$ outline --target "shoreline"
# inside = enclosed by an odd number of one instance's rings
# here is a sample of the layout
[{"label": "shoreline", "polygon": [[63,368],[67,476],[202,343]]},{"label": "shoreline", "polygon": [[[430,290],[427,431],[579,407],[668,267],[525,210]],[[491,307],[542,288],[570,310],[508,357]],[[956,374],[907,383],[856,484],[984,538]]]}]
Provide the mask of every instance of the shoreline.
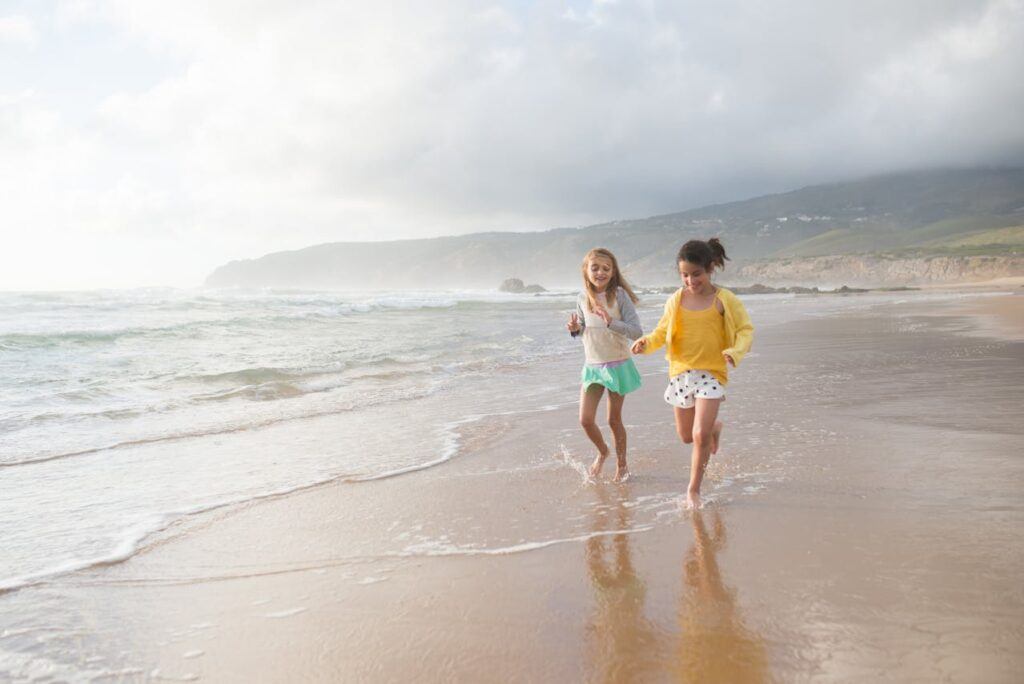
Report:
[{"label": "shoreline", "polygon": [[[839,295],[869,293],[909,292],[922,291],[930,292],[953,291],[1003,292],[1010,293],[1024,287],[1024,276],[1013,276],[985,280],[965,282],[961,281],[935,282],[913,284],[877,286],[844,284],[833,286],[809,285],[771,285],[759,282],[747,285],[733,285],[725,284],[721,286],[739,295],[788,294],[824,295]],[[654,295],[670,294],[676,291],[679,286],[675,284],[660,286],[639,286],[635,288],[637,294]]]},{"label": "shoreline", "polygon": [[921,287],[928,289],[952,289],[956,290],[965,289],[976,289],[1004,291],[1015,290],[1020,288],[1024,288],[1024,276],[1009,276],[979,281],[969,282],[954,282],[929,284]]},{"label": "shoreline", "polygon": [[958,311],[973,318],[977,327],[974,334],[1009,341],[1024,342],[1024,308],[1021,304],[1024,299],[1024,291],[1007,293],[1002,296],[996,296],[983,299],[976,299],[960,307]]},{"label": "shoreline", "polygon": [[[127,562],[0,595],[16,613],[44,596],[61,596],[58,614],[90,615],[91,634],[70,638],[78,673],[100,669],[224,681],[312,679],[392,680],[416,674],[431,681],[490,678],[553,680],[638,678],[737,681],[897,678],[1010,680],[1024,662],[1024,598],[1012,570],[1024,561],[1019,494],[1024,474],[1013,449],[1022,435],[1011,416],[983,416],[984,409],[1019,406],[1021,369],[1002,357],[1020,358],[1022,297],[976,298],[936,310],[909,295],[905,311],[871,310],[779,324],[761,331],[754,355],[737,374],[726,406],[727,440],[708,472],[709,506],[694,515],[677,508],[685,489],[686,461],[660,397],[664,362],[646,358],[641,368],[646,386],[626,406],[634,480],[624,485],[585,484],[576,467],[589,461],[570,403],[526,417],[492,415],[459,431],[466,450],[440,466],[372,483],[330,483],[213,513],[172,526]],[[949,387],[929,369],[968,369],[990,387]],[[948,326],[980,316],[999,320],[985,331],[1016,331],[1001,338],[959,338],[971,325]],[[880,377],[914,389],[864,398]],[[952,417],[935,412],[965,392],[964,408]],[[24,637],[0,629],[0,657]],[[949,446],[970,437],[972,453],[956,455]],[[874,348],[872,364],[860,358]]]}]

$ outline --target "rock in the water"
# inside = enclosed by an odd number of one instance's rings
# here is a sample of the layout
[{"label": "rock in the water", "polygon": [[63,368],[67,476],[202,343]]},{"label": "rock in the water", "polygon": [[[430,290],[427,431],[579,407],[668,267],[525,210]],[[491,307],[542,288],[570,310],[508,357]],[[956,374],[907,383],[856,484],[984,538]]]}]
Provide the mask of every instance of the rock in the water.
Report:
[{"label": "rock in the water", "polygon": [[517,278],[510,278],[503,281],[499,288],[499,292],[520,293],[524,291],[525,287],[523,281]]},{"label": "rock in the water", "polygon": [[512,293],[540,293],[548,291],[538,284],[525,285],[522,280],[515,278],[509,278],[502,282],[498,291]]}]

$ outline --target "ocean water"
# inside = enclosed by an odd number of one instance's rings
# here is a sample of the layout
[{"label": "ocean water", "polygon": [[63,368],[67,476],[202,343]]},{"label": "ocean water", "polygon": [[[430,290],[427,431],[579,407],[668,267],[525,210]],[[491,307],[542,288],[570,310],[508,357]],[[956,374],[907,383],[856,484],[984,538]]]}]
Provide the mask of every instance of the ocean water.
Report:
[{"label": "ocean water", "polygon": [[[454,453],[450,427],[486,405],[486,397],[468,396],[457,388],[543,358],[571,352],[552,323],[572,304],[569,294],[540,299],[483,293],[405,293],[231,292],[138,290],[120,292],[0,295],[0,517],[5,520],[0,561],[0,588],[10,588],[75,569],[127,558],[154,532],[182,517],[339,478],[373,479],[441,463]],[[501,322],[515,319],[515,330]]]},{"label": "ocean water", "polygon": [[[126,291],[0,294],[0,539],[0,593],[85,569],[130,559],[156,533],[179,521],[211,511],[338,480],[373,481],[440,465],[461,455],[460,428],[482,417],[510,411],[533,411],[575,404],[575,372],[583,355],[562,327],[576,295],[570,292],[523,296],[484,292],[386,292],[228,291],[151,289]],[[900,304],[902,295],[875,294],[852,297],[755,296],[744,298],[757,326],[774,325],[805,316],[822,316],[853,308]],[[665,296],[648,295],[639,309],[647,330],[657,321]]]}]

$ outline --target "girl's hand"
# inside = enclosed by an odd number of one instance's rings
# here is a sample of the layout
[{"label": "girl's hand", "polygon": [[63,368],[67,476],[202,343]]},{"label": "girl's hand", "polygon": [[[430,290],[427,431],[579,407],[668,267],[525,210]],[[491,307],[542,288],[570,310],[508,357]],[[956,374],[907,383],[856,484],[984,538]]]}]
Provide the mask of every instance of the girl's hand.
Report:
[{"label": "girl's hand", "polygon": [[566,325],[566,329],[571,333],[578,333],[581,328],[578,315],[576,313],[572,313],[569,320]]},{"label": "girl's hand", "polygon": [[601,305],[596,305],[594,309],[594,313],[605,322],[606,325],[610,325],[612,320],[610,315]]},{"label": "girl's hand", "polygon": [[736,364],[732,356],[726,353],[723,353],[723,358],[727,361],[728,365],[734,368],[736,367]]},{"label": "girl's hand", "polygon": [[637,354],[643,353],[646,347],[647,343],[646,338],[641,337],[634,342],[631,349],[632,353]]}]

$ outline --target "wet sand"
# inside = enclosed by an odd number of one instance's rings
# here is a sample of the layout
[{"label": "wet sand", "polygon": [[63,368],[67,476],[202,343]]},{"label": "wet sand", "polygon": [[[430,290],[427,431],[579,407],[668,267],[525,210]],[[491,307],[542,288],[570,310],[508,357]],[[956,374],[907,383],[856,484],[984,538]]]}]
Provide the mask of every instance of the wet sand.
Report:
[{"label": "wet sand", "polygon": [[[29,652],[28,641],[45,638],[68,656],[59,666],[126,679],[170,678],[221,681],[876,681],[1012,682],[1024,665],[1024,461],[1020,407],[1024,398],[1024,344],[994,334],[1018,326],[1024,298],[1012,296],[939,310],[907,297],[902,302],[837,317],[810,318],[758,329],[756,348],[730,385],[722,450],[708,472],[706,508],[693,513],[678,506],[687,481],[688,452],[677,443],[669,410],[660,399],[665,361],[650,356],[640,362],[646,386],[626,402],[633,480],[621,486],[605,481],[588,485],[578,470],[591,456],[575,418],[572,363],[565,404],[465,425],[460,457],[442,466],[366,485],[340,483],[219,513],[174,528],[132,561],[1,596],[2,608],[24,617],[0,642],[8,652]],[[978,317],[998,316],[1001,323],[976,334]],[[79,630],[48,633],[45,623],[77,623]],[[21,669],[58,671],[58,664],[38,662]]]},{"label": "wet sand", "polygon": [[1014,291],[993,293],[993,296],[975,299],[956,311],[971,317],[976,327],[975,334],[1013,341],[1024,341],[1024,289]]}]

